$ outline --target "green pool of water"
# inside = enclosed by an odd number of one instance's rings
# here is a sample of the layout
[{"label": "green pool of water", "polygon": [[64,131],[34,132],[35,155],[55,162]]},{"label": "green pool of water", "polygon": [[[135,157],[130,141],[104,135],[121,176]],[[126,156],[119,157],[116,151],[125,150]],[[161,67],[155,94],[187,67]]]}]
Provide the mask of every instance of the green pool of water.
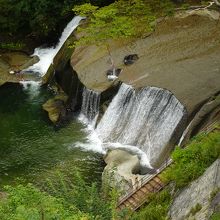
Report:
[{"label": "green pool of water", "polygon": [[100,179],[104,164],[103,165],[102,156],[96,153],[90,152],[86,152],[78,148],[74,148],[74,143],[79,141],[84,142],[87,136],[83,130],[83,125],[76,120],[65,127],[56,131],[48,120],[46,113],[42,109],[42,105],[51,95],[47,89],[34,90],[30,88],[25,90],[21,85],[15,84],[6,84],[0,88],[0,187],[6,184],[13,184],[17,182],[17,178],[21,178],[26,181],[33,182],[46,177],[48,173],[52,173],[58,169],[64,173],[74,172],[75,168],[79,169],[86,178],[96,181]]}]

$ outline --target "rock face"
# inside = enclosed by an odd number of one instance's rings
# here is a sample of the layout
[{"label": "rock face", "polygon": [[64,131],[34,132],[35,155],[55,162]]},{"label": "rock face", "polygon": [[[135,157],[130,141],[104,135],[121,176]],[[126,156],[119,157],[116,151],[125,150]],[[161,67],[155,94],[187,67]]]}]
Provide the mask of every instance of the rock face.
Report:
[{"label": "rock face", "polygon": [[219,159],[213,163],[200,178],[194,181],[179,194],[174,200],[172,205],[170,209],[170,215],[171,219],[176,220],[185,220],[189,219],[202,220],[207,220],[213,212],[215,208],[220,204],[217,202],[219,195],[218,191],[220,186],[220,159]]},{"label": "rock face", "polygon": [[60,94],[51,99],[50,99],[45,103],[43,105],[43,109],[48,112],[49,119],[55,124],[63,117],[65,116],[65,112],[66,112],[65,108],[65,104],[67,100],[68,97],[63,93],[61,94]]},{"label": "rock face", "polygon": [[66,41],[61,48],[54,58],[53,62],[46,73],[43,78],[43,83],[49,83],[53,84],[55,80],[58,85],[66,94],[68,98],[65,104],[65,108],[70,110],[72,111],[76,111],[80,110],[82,99],[83,84],[81,82],[78,78],[78,76],[75,71],[71,68],[70,63],[70,58],[74,50],[74,48],[70,47],[73,45],[75,40],[76,40],[75,31],[71,34],[71,35]]},{"label": "rock face", "polygon": [[71,46],[72,45],[73,45],[76,38],[74,34],[76,32],[72,32],[74,33],[68,38],[59,51],[56,55],[53,60],[53,62],[50,66],[47,72],[43,77],[43,82],[46,83],[49,81],[50,81],[54,74],[54,72],[63,72],[67,65],[68,67],[70,60],[70,58],[74,50]]},{"label": "rock face", "polygon": [[186,144],[189,141],[190,137],[194,136],[196,134],[205,127],[208,127],[211,123],[215,123],[218,121],[220,121],[220,95],[217,95],[212,97],[205,103],[204,103],[197,113],[196,113],[191,121],[185,130],[179,143],[182,146]]},{"label": "rock face", "polygon": [[139,173],[140,169],[140,163],[138,158],[136,155],[132,155],[125,151],[121,150],[111,150],[104,159],[107,165],[104,170],[102,177],[103,183],[112,186],[116,187],[119,191],[125,191],[131,189],[135,182],[135,181],[138,177],[137,173]]},{"label": "rock face", "polygon": [[36,57],[32,57],[32,58],[25,54],[20,52],[9,52],[11,53],[6,53],[0,54],[0,85],[1,85],[7,82],[18,82],[24,79],[25,80],[32,80],[36,78],[35,76],[28,74],[21,74],[23,75],[11,74],[8,72],[13,71],[19,71],[28,67],[32,65],[37,62],[38,62],[38,58]]},{"label": "rock face", "polygon": [[[156,30],[149,36],[145,38],[130,42],[110,42],[109,46],[115,67],[122,69],[122,73],[118,76],[120,80],[137,88],[147,86],[153,86],[167,89],[172,92],[187,109],[190,116],[199,106],[202,102],[220,90],[220,69],[219,65],[220,49],[220,30],[219,13],[215,11],[197,10],[193,12],[180,13],[173,17],[161,20],[157,25]],[[71,59],[71,64],[73,68],[77,73],[80,80],[87,88],[99,91],[104,91],[113,84],[107,80],[106,71],[111,68],[111,58],[106,47],[93,45],[86,47],[76,48]],[[127,66],[123,64],[123,58],[130,54],[137,54],[139,58],[133,65]]]}]

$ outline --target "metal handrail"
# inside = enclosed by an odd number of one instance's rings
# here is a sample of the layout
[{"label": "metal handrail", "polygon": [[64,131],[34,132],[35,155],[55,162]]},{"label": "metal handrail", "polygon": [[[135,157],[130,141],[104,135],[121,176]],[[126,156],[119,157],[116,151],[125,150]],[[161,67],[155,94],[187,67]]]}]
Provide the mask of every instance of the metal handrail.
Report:
[{"label": "metal handrail", "polygon": [[142,186],[149,182],[155,177],[159,174],[172,163],[172,159],[170,157],[170,159],[165,161],[162,165],[157,171],[157,173],[151,175],[147,175],[143,177],[134,184],[132,185],[132,189],[122,196],[121,197],[119,200],[118,205],[122,204],[125,200],[126,200],[133,194],[141,188],[142,188]]}]

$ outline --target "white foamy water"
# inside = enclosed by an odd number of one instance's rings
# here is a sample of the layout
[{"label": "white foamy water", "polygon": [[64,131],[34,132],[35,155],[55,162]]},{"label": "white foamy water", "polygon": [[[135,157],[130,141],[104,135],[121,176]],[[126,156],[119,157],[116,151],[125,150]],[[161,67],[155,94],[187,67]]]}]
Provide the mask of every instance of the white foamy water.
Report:
[{"label": "white foamy water", "polygon": [[104,147],[106,151],[109,150],[119,149],[122,150],[126,151],[131,154],[133,155],[137,155],[140,161],[140,165],[143,167],[153,168],[150,163],[149,160],[149,159],[145,152],[144,152],[136,146],[127,145],[119,143],[114,143],[108,142],[110,143],[102,143],[102,147]]},{"label": "white foamy water", "polygon": [[181,145],[185,138],[187,134],[188,133],[191,126],[193,122],[193,119],[186,128],[183,133],[179,141],[178,146],[182,146]]},{"label": "white foamy water", "polygon": [[85,129],[85,131],[87,134],[87,138],[86,142],[77,142],[73,144],[74,145],[70,147],[73,148],[77,147],[82,149],[83,150],[87,151],[91,151],[105,155],[106,154],[106,150],[103,146],[103,144],[99,137],[98,138],[97,134],[94,129],[90,129],[90,127],[89,127]]},{"label": "white foamy water", "polygon": [[106,152],[104,148],[103,147],[102,142],[99,138],[94,130],[99,113],[100,93],[94,91],[86,88],[87,87],[84,87],[82,97],[83,98],[82,103],[80,115],[79,114],[78,120],[86,126],[84,130],[85,133],[87,133],[87,139],[85,143],[79,142],[75,143],[72,147],[78,147],[84,150],[97,152],[101,154],[106,154]]},{"label": "white foamy water", "polygon": [[47,71],[51,63],[53,63],[53,60],[55,56],[65,42],[72,32],[76,29],[79,24],[79,23],[83,18],[79,16],[76,16],[70,21],[64,30],[60,38],[58,43],[55,47],[45,48],[40,47],[35,49],[34,54],[31,56],[38,56],[40,60],[39,61],[39,62],[30,67],[23,71],[32,71],[41,74],[42,77]]},{"label": "white foamy water", "polygon": [[31,99],[32,99],[39,95],[40,91],[41,82],[39,81],[20,81],[19,83],[22,85],[24,90],[28,91],[29,97]]},{"label": "white foamy water", "polygon": [[95,127],[99,112],[100,94],[100,93],[94,91],[86,88],[84,87],[82,97],[83,98],[82,103],[81,110],[79,118],[80,121],[89,126],[93,128]]},{"label": "white foamy water", "polygon": [[94,131],[94,123],[91,123],[98,117],[99,101],[99,95],[93,91],[85,89],[84,88],[82,108],[80,116],[80,120],[87,125],[85,132],[88,134],[86,143],[77,143],[75,146],[86,150],[98,152],[104,155],[108,150],[119,149],[124,150],[134,155],[138,156],[142,168],[152,168],[151,164],[155,162],[164,152],[178,125],[181,121],[185,113],[185,110],[182,104],[177,100],[173,94],[166,90],[153,87],[144,88],[137,91],[132,87],[126,84],[122,84],[117,94],[113,99],[98,125]]}]

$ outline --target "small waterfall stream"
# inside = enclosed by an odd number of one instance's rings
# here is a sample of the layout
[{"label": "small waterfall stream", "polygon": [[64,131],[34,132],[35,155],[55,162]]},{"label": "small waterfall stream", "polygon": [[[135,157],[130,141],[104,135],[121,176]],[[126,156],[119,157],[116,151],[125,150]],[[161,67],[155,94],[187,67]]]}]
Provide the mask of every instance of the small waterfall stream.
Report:
[{"label": "small waterfall stream", "polygon": [[35,49],[34,54],[31,56],[38,56],[40,60],[39,62],[30,67],[23,71],[25,71],[38,73],[42,76],[46,73],[50,65],[53,61],[53,59],[62,46],[70,35],[77,27],[79,24],[79,23],[83,18],[79,16],[76,16],[69,22],[62,33],[62,34],[57,45],[54,47],[44,48],[40,47]]},{"label": "small waterfall stream", "polygon": [[84,130],[87,134],[87,139],[86,143],[78,142],[77,141],[76,146],[84,150],[97,152],[101,154],[105,154],[106,153],[104,149],[103,148],[101,140],[99,138],[96,133],[94,129],[96,125],[97,119],[99,114],[100,94],[100,93],[94,91],[86,88],[87,87],[84,87],[82,96],[83,98],[81,107],[81,111],[78,119],[84,124],[87,126]]},{"label": "small waterfall stream", "polygon": [[89,124],[93,126],[91,127],[95,127],[95,126],[99,111],[100,95],[100,93],[94,91],[86,88],[84,86],[83,93],[83,97],[81,109],[80,116],[80,120],[84,122],[85,124]]}]

